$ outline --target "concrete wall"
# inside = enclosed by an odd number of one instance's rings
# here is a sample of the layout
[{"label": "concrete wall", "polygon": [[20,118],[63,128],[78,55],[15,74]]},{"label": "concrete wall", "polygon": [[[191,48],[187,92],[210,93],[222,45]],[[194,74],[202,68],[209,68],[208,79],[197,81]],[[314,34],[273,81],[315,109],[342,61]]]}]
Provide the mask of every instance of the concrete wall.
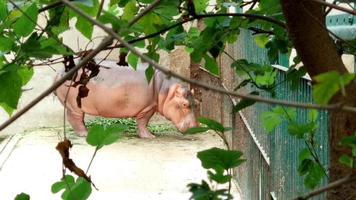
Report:
[{"label": "concrete wall", "polygon": [[[28,129],[33,129],[43,127],[63,126],[63,107],[53,94],[47,97],[27,113],[0,133],[0,138],[3,135],[9,135],[22,132]],[[62,63],[50,66],[42,66],[34,67],[34,75],[31,81],[24,87],[25,91],[19,101],[18,109],[21,109],[50,86],[53,82],[57,70],[63,68]],[[94,28],[93,35],[94,40],[91,42],[83,36],[75,28],[75,19],[70,22],[71,29],[62,34],[64,44],[70,46],[74,51],[78,51],[95,48],[107,34],[97,27]],[[187,60],[188,59],[187,55],[183,54],[181,49],[177,49],[173,54],[173,59],[169,59],[168,53],[160,52],[161,57],[160,62],[163,66],[167,66],[172,65],[175,70],[181,71],[188,70],[189,64]],[[118,60],[119,53],[119,49],[115,49],[109,54],[108,59],[114,60]],[[0,107],[0,123],[5,122],[9,117],[5,111]],[[95,59],[100,59],[106,57],[109,51],[103,51],[96,56]],[[46,22],[43,15],[39,17],[38,23],[43,27]],[[181,70],[183,65],[185,66],[184,70]]]}]

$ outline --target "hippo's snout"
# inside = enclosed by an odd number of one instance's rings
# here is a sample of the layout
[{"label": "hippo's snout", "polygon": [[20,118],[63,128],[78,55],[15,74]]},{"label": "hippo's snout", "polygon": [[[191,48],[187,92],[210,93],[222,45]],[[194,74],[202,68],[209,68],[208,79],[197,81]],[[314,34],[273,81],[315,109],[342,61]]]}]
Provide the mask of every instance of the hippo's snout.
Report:
[{"label": "hippo's snout", "polygon": [[199,126],[198,125],[197,121],[194,119],[195,120],[191,120],[185,121],[181,123],[177,126],[177,128],[180,132],[184,133],[189,129],[195,127]]}]

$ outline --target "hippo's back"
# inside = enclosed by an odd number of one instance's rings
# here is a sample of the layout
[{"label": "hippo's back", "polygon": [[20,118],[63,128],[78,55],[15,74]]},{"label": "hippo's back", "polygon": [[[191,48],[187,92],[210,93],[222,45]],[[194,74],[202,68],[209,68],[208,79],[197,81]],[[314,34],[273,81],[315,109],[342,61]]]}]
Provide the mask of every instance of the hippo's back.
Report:
[{"label": "hippo's back", "polygon": [[[131,67],[125,66],[118,66],[114,61],[105,61],[99,65],[101,65],[100,71],[98,75],[94,77],[88,82],[87,87],[89,90],[88,96],[81,99],[81,109],[77,105],[78,87],[70,89],[67,104],[68,109],[79,112],[83,112],[88,114],[116,118],[134,117],[141,111],[148,107],[155,106],[156,102],[155,91],[153,87],[155,80],[152,80],[149,85],[146,79],[145,74],[145,65],[140,65],[138,69],[134,71]],[[69,88],[63,85],[55,91],[60,99],[63,103],[67,89]],[[69,81],[67,81],[65,85],[69,85]],[[79,73],[77,77],[81,77]]]}]

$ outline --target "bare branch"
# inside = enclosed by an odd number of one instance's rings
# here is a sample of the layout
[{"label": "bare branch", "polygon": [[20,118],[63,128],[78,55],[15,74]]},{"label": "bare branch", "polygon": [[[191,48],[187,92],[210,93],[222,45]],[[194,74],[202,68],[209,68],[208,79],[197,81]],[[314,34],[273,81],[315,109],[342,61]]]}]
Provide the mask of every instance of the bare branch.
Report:
[{"label": "bare branch", "polygon": [[60,0],[64,3],[70,8],[86,19],[93,24],[98,26],[110,35],[116,39],[124,46],[133,53],[140,58],[145,61],[156,69],[164,73],[169,76],[172,76],[181,80],[195,85],[205,89],[214,91],[220,93],[233,96],[238,98],[254,100],[263,103],[274,104],[295,107],[312,109],[333,110],[340,110],[348,112],[356,113],[356,108],[354,107],[344,105],[340,104],[335,104],[323,106],[324,105],[309,104],[297,102],[286,101],[284,100],[268,99],[254,95],[244,94],[228,91],[220,87],[211,86],[204,83],[198,81],[192,80],[170,70],[158,64],[145,55],[140,52],[134,47],[127,42],[112,30],[101,23],[92,18],[85,13],[79,9],[73,4],[67,0]]},{"label": "bare branch", "polygon": [[230,16],[235,17],[243,17],[251,19],[261,20],[269,22],[275,24],[284,28],[286,28],[286,24],[285,23],[274,18],[261,15],[256,14],[242,13],[218,13],[216,14],[205,14],[197,15],[196,17],[197,19],[202,18],[220,17],[226,17]]},{"label": "bare branch", "polygon": [[146,8],[136,16],[135,17],[135,18],[131,20],[128,24],[128,27],[130,27],[138,21],[143,17],[149,12],[153,10],[156,6],[158,6],[161,0],[156,0]]},{"label": "bare branch", "polygon": [[64,4],[60,1],[53,3],[48,5],[44,7],[39,9],[39,13],[43,12],[56,7],[63,5]]},{"label": "bare branch", "polygon": [[105,1],[106,0],[102,0],[99,6],[98,12],[97,13],[96,18],[97,20],[100,16],[103,9],[103,8]]},{"label": "bare branch", "polygon": [[356,15],[356,11],[354,10],[349,9],[336,5],[332,3],[330,3],[320,0],[310,0],[313,1],[316,3],[332,8],[338,10],[354,15]]},{"label": "bare branch", "polygon": [[45,97],[51,93],[60,86],[69,78],[79,69],[83,66],[89,61],[103,49],[112,43],[112,37],[109,37],[104,39],[102,43],[95,49],[92,51],[82,60],[73,68],[68,72],[60,79],[36,98],[23,108],[10,118],[2,124],[0,126],[0,131],[2,130],[12,123],[17,119],[20,117],[34,106],[39,102]]},{"label": "bare branch", "polygon": [[356,176],[355,174],[351,174],[347,176],[331,183],[327,185],[324,187],[320,188],[302,196],[300,196],[294,199],[295,200],[305,200],[317,195],[318,195],[327,191],[335,188],[347,183],[351,182],[356,181]]}]

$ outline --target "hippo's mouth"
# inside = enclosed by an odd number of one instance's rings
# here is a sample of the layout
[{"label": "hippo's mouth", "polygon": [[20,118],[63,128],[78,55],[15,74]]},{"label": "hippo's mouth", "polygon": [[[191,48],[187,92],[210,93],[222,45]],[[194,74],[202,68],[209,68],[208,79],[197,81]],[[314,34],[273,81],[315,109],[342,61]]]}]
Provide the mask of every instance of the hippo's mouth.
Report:
[{"label": "hippo's mouth", "polygon": [[184,133],[189,129],[197,126],[196,123],[192,123],[188,121],[188,122],[186,121],[184,121],[176,125],[176,128],[180,131],[178,132]]}]

